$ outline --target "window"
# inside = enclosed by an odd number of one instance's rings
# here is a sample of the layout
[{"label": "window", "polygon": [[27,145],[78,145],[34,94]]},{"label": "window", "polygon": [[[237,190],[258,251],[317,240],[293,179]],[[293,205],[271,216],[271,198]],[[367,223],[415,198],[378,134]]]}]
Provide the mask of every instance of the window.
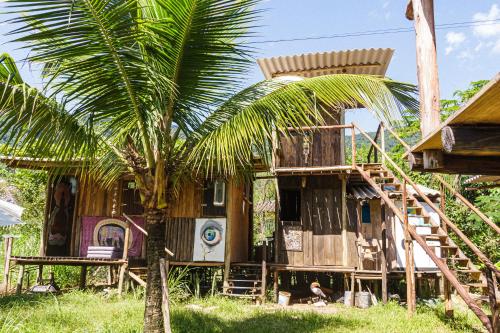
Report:
[{"label": "window", "polygon": [[218,180],[214,182],[213,201],[213,205],[216,206],[220,207],[225,205],[225,182],[221,181],[222,180]]},{"label": "window", "polygon": [[362,214],[362,223],[366,223],[367,224],[371,223],[370,208],[369,202],[365,202],[367,201],[363,202],[361,206]]},{"label": "window", "polygon": [[223,217],[226,215],[225,200],[225,182],[221,180],[217,180],[215,181],[206,181],[203,190],[202,216],[206,217]]},{"label": "window", "polygon": [[300,190],[296,189],[291,190],[282,190],[280,194],[281,195],[280,200],[280,221],[300,221],[301,215],[301,195]]},{"label": "window", "polygon": [[122,212],[128,215],[143,215],[144,209],[141,203],[139,191],[136,187],[135,181],[131,180],[129,181],[123,181],[122,186],[122,196],[121,200],[122,208]]}]

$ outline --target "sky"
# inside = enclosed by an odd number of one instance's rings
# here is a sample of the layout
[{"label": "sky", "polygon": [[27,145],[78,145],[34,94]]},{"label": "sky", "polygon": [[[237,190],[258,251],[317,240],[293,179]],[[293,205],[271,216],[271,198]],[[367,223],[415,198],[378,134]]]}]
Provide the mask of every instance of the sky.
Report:
[{"label": "sky", "polygon": [[[453,92],[458,89],[465,89],[471,81],[490,79],[500,71],[500,0],[441,0],[434,1],[439,73],[441,99],[452,98]],[[264,0],[259,5],[259,9],[264,9],[259,22],[258,35],[254,41],[266,41],[304,37],[314,37],[357,32],[401,28],[413,28],[413,22],[405,18],[406,0],[353,0],[349,1],[329,0]],[[266,42],[253,45],[258,48],[256,58],[361,48],[394,48],[395,52],[386,74],[393,79],[416,84],[415,33],[410,31],[399,33],[390,33],[340,38],[287,42]],[[0,53],[7,52],[19,60],[26,55],[26,51],[18,49],[19,45],[8,43],[10,37],[4,35],[12,26],[0,23]],[[355,121],[367,130],[375,130],[378,123],[365,109],[349,113],[345,121]],[[247,79],[249,85],[265,79],[256,63]],[[23,77],[32,84],[38,84],[40,80],[36,72],[32,74],[26,65],[22,70]],[[488,21],[474,26],[459,26],[452,23]],[[0,0],[0,12],[5,11],[3,0]],[[0,15],[0,21],[4,21],[7,15]]]}]

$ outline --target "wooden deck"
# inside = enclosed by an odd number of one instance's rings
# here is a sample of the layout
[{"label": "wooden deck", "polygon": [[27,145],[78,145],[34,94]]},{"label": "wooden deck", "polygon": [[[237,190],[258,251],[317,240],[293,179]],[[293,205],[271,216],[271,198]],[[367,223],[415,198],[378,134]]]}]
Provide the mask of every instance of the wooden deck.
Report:
[{"label": "wooden deck", "polygon": [[64,257],[32,256],[10,256],[10,261],[18,265],[55,265],[78,266],[99,266],[118,265],[125,264],[128,260],[119,259],[97,258],[75,257]]}]

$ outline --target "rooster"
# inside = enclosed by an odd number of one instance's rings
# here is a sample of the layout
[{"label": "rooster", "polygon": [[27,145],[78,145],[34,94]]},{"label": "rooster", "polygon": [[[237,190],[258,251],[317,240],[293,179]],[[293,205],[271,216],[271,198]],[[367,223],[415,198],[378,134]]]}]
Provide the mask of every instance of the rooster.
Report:
[{"label": "rooster", "polygon": [[325,294],[321,288],[319,283],[317,282],[313,282],[312,284],[311,282],[310,288],[311,292],[320,298],[320,300],[323,298],[327,299]]}]

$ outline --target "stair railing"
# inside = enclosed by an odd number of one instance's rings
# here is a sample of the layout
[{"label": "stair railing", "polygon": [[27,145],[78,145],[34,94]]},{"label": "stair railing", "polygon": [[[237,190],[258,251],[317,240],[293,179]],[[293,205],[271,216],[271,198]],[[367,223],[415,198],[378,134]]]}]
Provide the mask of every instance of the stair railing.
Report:
[{"label": "stair railing", "polygon": [[[440,217],[466,244],[487,267],[491,271],[491,275],[499,276],[500,273],[487,257],[465,236],[457,226],[450,221],[447,217],[404,172],[379,146],[367,133],[353,122],[353,127],[359,131],[382,155],[403,178]],[[461,297],[468,306],[473,311],[489,332],[493,332],[493,324],[491,320],[474,301],[450,269],[436,254],[429,246],[423,238],[418,234],[414,228],[409,228],[409,232],[412,238],[417,242],[450,282]],[[398,218],[401,222],[405,220],[405,216],[402,212],[388,196],[375,182],[366,172],[362,167],[356,165],[356,169],[365,180],[375,189],[382,199]],[[495,298],[495,296],[490,293],[490,298]]]},{"label": "stair railing", "polygon": [[490,227],[498,234],[500,235],[500,227],[498,226],[490,219],[475,206],[458,192],[448,183],[440,176],[434,173],[433,177],[441,183],[445,187],[449,190],[451,194],[462,202],[466,206],[470,209],[484,221]]},{"label": "stair railing", "polygon": [[392,166],[418,194],[440,217],[453,232],[464,242],[485,265],[494,272],[497,277],[500,277],[500,271],[496,267],[466,235],[449,219],[443,211],[430,200],[427,196],[405,172],[393,161],[367,133],[355,124],[354,126],[361,134],[367,138],[376,149],[380,151],[385,158]]}]

